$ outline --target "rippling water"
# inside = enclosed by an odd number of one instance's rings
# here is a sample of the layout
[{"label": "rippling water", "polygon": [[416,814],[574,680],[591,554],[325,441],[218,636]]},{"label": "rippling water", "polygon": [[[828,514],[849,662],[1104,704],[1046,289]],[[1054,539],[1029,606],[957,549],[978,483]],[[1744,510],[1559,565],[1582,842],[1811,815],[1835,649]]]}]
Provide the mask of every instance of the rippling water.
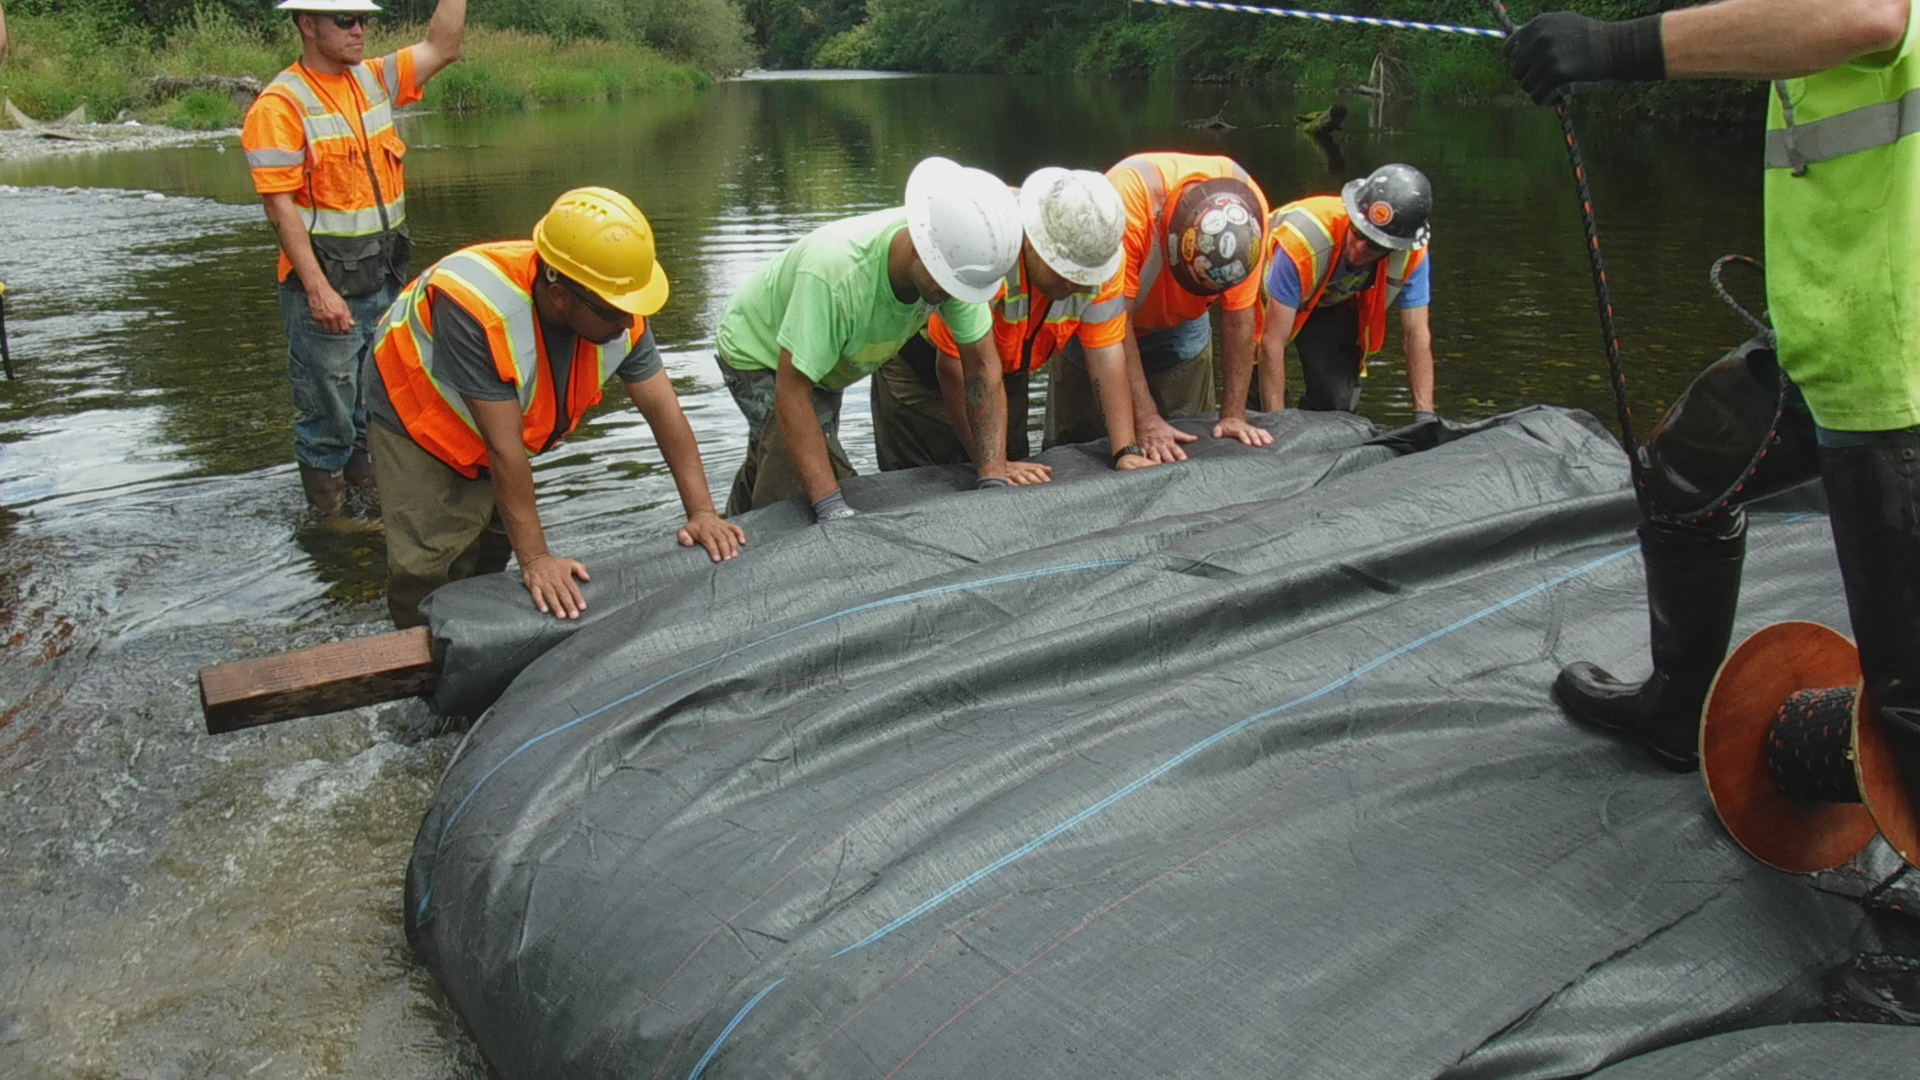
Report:
[{"label": "rippling water", "polygon": [[[219,145],[0,165],[0,266],[19,381],[0,385],[0,946],[0,1074],[9,1077],[484,1077],[485,1068],[400,938],[400,879],[414,828],[456,736],[413,702],[213,739],[200,733],[194,676],[200,666],[384,629],[379,539],[318,533],[301,525],[283,344],[272,288],[273,243],[231,139]],[[1372,118],[1356,103],[1339,170],[1291,128],[1294,113],[1327,104],[1263,91],[1047,79],[945,78],[752,79],[615,106],[484,117],[413,116],[403,122],[418,265],[468,242],[523,235],[560,189],[599,183],[630,193],[654,221],[674,298],[654,323],[720,501],[744,450],[744,426],[714,371],[711,342],[725,298],[768,256],[821,222],[895,203],[917,159],[941,152],[1016,181],[1042,163],[1102,167],[1139,148],[1232,153],[1277,200],[1326,191],[1386,160],[1417,163],[1435,180],[1435,328],[1441,412],[1467,420],[1543,400],[1611,414],[1592,293],[1557,125],[1531,108],[1408,108]],[[1704,284],[1714,257],[1759,249],[1757,149],[1752,144],[1597,126],[1587,153],[1643,429],[1699,366],[1745,335]],[[537,467],[543,514],[558,549],[584,553],[616,539],[626,514],[676,498],[649,431],[633,412],[610,403]],[[1367,383],[1363,411],[1389,426],[1409,415],[1394,343]],[[873,467],[865,389],[848,393],[843,433],[856,467]],[[1219,111],[1237,128],[1220,134],[1185,126]]]}]

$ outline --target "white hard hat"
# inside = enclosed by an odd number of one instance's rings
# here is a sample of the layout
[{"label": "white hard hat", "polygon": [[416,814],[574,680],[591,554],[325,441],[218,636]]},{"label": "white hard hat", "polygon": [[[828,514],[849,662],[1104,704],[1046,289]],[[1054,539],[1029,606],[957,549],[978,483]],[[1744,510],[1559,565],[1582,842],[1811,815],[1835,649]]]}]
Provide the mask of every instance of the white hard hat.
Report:
[{"label": "white hard hat", "polygon": [[377,12],[382,10],[378,5],[367,0],[283,0],[275,9],[285,11],[319,13],[358,13]]},{"label": "white hard hat", "polygon": [[1022,233],[1020,206],[1008,185],[990,173],[937,156],[921,161],[910,175],[905,192],[909,228],[916,251],[936,281],[951,297],[969,303],[983,303],[992,299],[1019,256]]},{"label": "white hard hat", "polygon": [[1020,189],[1019,199],[1026,235],[1045,264],[1071,283],[1085,287],[1101,286],[1117,272],[1122,260],[1122,240],[1127,220],[1124,206],[1116,189],[1101,173],[1047,166],[1030,175]]}]

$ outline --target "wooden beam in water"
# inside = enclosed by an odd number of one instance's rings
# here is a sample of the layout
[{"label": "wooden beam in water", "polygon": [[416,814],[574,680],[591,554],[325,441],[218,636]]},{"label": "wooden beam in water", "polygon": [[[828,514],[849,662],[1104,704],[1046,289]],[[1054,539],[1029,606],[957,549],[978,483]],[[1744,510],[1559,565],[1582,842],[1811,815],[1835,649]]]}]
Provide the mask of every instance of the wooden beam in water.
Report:
[{"label": "wooden beam in water", "polygon": [[270,723],[428,694],[437,680],[428,629],[418,628],[201,669],[200,680],[203,713],[209,734],[221,734]]}]

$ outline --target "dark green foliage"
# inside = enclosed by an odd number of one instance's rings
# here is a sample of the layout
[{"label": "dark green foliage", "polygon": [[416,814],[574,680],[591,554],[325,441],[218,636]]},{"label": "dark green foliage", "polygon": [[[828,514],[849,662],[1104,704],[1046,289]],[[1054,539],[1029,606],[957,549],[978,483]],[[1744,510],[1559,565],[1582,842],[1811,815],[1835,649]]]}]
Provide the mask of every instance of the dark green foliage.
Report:
[{"label": "dark green foliage", "polygon": [[[1451,35],[1343,26],[1238,13],[1171,9],[1119,0],[743,0],[742,7],[768,66],[859,65],[903,70],[1030,73],[1070,70],[1086,73],[1192,81],[1279,82],[1331,91],[1366,81],[1378,56],[1387,59],[1399,91],[1427,96],[1494,97],[1513,93],[1494,42]],[[1714,121],[1749,121],[1759,114],[1762,93],[1749,83],[1700,83],[1642,87],[1588,96],[1588,107],[1626,108]],[[1489,0],[1266,0],[1273,5],[1446,24],[1491,27],[1498,25]],[[1545,10],[1567,8],[1610,20],[1637,17],[1695,2],[1691,0],[1521,0],[1508,6],[1517,22]]]}]

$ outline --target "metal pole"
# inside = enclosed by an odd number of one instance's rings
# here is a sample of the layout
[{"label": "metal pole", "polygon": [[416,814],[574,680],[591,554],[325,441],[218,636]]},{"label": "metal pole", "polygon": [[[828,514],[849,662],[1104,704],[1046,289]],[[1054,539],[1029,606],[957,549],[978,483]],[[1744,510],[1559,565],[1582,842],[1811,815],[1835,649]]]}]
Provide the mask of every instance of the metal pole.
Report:
[{"label": "metal pole", "polygon": [[0,366],[4,367],[5,378],[9,381],[14,380],[15,376],[8,348],[6,331],[5,312],[5,302],[6,288],[4,283],[0,283]]}]

